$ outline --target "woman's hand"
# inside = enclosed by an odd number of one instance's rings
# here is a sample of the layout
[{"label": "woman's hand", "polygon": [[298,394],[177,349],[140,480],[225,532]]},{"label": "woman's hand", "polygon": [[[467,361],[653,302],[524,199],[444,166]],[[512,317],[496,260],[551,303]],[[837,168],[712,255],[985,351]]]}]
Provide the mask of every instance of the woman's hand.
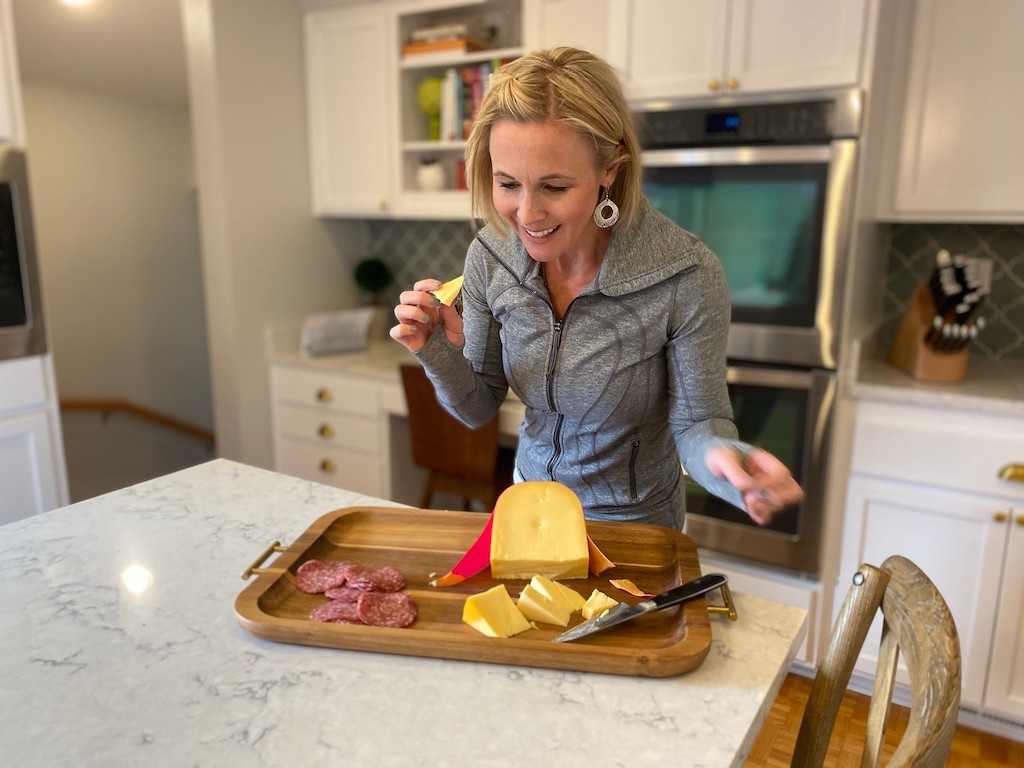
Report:
[{"label": "woman's hand", "polygon": [[418,280],[411,291],[404,291],[400,294],[399,303],[395,308],[394,313],[399,324],[391,328],[389,333],[392,338],[405,346],[413,353],[418,352],[439,325],[443,326],[449,342],[458,347],[464,346],[463,324],[461,316],[455,307],[443,305],[430,291],[437,289],[443,283],[434,279]]},{"label": "woman's hand", "polygon": [[760,525],[768,525],[775,514],[788,505],[798,502],[803,498],[803,492],[783,463],[771,454],[761,449],[755,449],[746,455],[725,447],[718,447],[708,451],[704,459],[708,469],[716,475],[724,478],[741,491],[746,513]]}]

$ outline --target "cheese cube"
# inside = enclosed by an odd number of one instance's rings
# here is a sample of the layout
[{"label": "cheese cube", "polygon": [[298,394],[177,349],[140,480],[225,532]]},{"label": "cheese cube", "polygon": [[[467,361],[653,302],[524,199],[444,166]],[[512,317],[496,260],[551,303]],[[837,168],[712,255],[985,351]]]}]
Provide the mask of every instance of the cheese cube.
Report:
[{"label": "cheese cube", "polygon": [[535,590],[541,593],[544,597],[558,605],[569,614],[581,609],[585,603],[585,599],[579,593],[544,576],[535,575],[530,584]]},{"label": "cheese cube", "polygon": [[567,627],[571,611],[565,609],[557,603],[549,599],[542,593],[536,589],[531,584],[524,588],[517,603],[518,611],[527,619]]},{"label": "cheese cube", "polygon": [[585,619],[589,619],[618,604],[618,602],[612,598],[596,589],[595,589],[587,600],[582,609],[582,614]]},{"label": "cheese cube", "polygon": [[499,496],[493,512],[490,560],[492,577],[505,579],[530,578],[535,575],[566,579],[588,577],[589,547],[582,505],[574,493],[564,485],[551,481],[529,481],[512,485]]},{"label": "cheese cube", "polygon": [[461,620],[484,634],[493,637],[510,637],[532,628],[523,614],[519,611],[504,585],[498,585],[484,592],[473,595],[466,599]]}]

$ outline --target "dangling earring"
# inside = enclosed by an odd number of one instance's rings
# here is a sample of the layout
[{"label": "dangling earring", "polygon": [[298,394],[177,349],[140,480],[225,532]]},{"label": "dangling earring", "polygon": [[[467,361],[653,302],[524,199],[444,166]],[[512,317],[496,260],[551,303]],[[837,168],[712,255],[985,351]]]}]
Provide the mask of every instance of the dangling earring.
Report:
[{"label": "dangling earring", "polygon": [[[594,211],[593,218],[595,223],[602,228],[609,228],[616,224],[619,218],[619,210],[617,205],[609,199],[607,188],[602,188],[604,192],[604,197],[598,204]],[[604,214],[606,209],[610,210],[607,216]]]}]

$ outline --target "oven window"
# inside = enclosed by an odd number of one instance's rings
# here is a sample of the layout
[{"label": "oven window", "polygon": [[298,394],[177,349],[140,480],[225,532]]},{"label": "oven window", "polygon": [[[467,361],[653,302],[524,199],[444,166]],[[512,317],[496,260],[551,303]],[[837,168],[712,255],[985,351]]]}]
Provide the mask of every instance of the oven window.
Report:
[{"label": "oven window", "polygon": [[7,183],[0,183],[0,327],[10,327],[26,325],[28,321],[24,281],[22,274],[15,221],[15,213],[11,185]]},{"label": "oven window", "polygon": [[700,237],[721,258],[730,290],[734,322],[802,327],[814,327],[827,173],[827,164],[734,165],[714,166],[644,167],[644,192],[653,205],[676,223]]},{"label": "oven window", "polygon": [[[734,412],[734,419],[741,439],[773,454],[789,468],[797,482],[802,483],[802,473],[809,394],[808,390],[744,385],[730,385],[729,390]],[[702,487],[687,478],[686,485],[687,514],[698,514],[736,523],[760,528],[745,512],[707,493]],[[794,505],[780,512],[767,527],[771,530],[796,536],[800,535],[800,505]]]}]

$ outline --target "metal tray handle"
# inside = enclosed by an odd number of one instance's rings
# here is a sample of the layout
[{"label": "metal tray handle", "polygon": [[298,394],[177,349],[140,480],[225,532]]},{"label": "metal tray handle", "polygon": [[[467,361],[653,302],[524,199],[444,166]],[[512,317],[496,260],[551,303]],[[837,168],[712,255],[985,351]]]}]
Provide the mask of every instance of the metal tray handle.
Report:
[{"label": "metal tray handle", "polygon": [[736,621],[738,617],[734,601],[729,588],[728,584],[723,584],[720,589],[724,603],[724,605],[707,605],[707,609],[709,613],[713,614],[717,613],[726,614],[731,621]]},{"label": "metal tray handle", "polygon": [[253,562],[241,575],[242,580],[248,580],[253,574],[272,573],[284,573],[286,569],[280,568],[263,568],[259,567],[266,559],[276,552],[284,552],[288,548],[281,546],[280,541],[275,541],[268,547]]}]

